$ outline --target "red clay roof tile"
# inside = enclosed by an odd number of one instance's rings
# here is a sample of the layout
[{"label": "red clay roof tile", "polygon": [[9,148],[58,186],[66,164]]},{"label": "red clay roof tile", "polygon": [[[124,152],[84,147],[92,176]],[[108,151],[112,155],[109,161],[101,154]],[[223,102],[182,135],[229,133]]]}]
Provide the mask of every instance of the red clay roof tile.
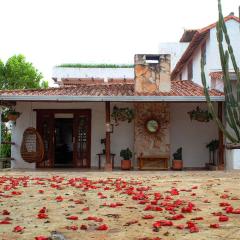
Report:
[{"label": "red clay roof tile", "polygon": [[[115,84],[117,83],[111,84],[107,83],[94,85],[92,84],[88,85],[84,84],[85,85],[67,86],[55,88],[41,89],[14,90],[4,90],[0,91],[0,96],[40,96],[38,97],[45,96],[123,96],[121,97],[128,96],[204,96],[203,88],[196,84],[191,81],[186,80],[180,81],[171,81],[171,91],[169,92],[147,93],[149,92],[143,93],[136,93],[134,90],[134,83],[130,84]],[[211,96],[223,96],[223,93],[216,90],[211,90],[210,93]]]}]

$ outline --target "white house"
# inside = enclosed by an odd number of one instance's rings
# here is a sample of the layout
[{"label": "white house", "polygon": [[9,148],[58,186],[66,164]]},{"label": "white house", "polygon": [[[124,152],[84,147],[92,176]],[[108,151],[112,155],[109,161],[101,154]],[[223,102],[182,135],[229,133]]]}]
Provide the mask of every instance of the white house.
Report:
[{"label": "white house", "polygon": [[[218,46],[216,32],[216,23],[215,23],[201,29],[195,30],[186,30],[180,40],[179,46],[185,45],[187,43],[188,45],[186,49],[180,57],[178,54],[179,59],[173,69],[171,75],[171,80],[191,80],[197,84],[202,85],[201,76],[201,56],[204,56],[206,65],[205,66],[205,71],[209,86],[216,89],[223,90],[222,73]],[[232,14],[224,18],[233,49],[236,54],[235,55],[238,65],[240,65],[240,28],[239,19]],[[233,67],[230,61],[229,67],[229,71],[233,71]],[[231,79],[236,80],[234,73]],[[226,44],[224,40],[224,46],[226,49]]]},{"label": "white house", "polygon": [[[170,168],[173,153],[181,146],[183,150],[183,164],[185,168],[204,168],[209,159],[209,153],[206,145],[214,139],[219,139],[220,143],[218,164],[223,165],[223,148],[224,138],[213,121],[197,121],[190,119],[189,112],[199,109],[207,112],[207,107],[202,85],[200,73],[200,61],[202,54],[205,58],[206,64],[205,69],[209,84],[212,88],[209,94],[221,119],[223,115],[224,94],[218,90],[222,90],[222,76],[216,37],[216,23],[202,29],[185,31],[179,44],[165,44],[160,46],[161,54],[140,54],[135,56],[134,67],[94,68],[85,67],[75,68],[54,68],[53,78],[60,86],[53,88],[38,90],[16,90],[0,92],[0,101],[2,105],[12,104],[17,111],[22,113],[16,123],[12,140],[14,144],[12,148],[12,168],[58,167],[95,168],[99,167],[99,156],[102,152],[103,146],[101,139],[106,138],[106,163],[110,164],[111,153],[115,156],[114,167],[120,167],[120,150],[130,148],[133,153],[133,165],[136,169],[140,166],[138,160],[143,157],[153,157],[166,156]],[[45,146],[45,152],[43,162],[39,163],[28,163],[24,161],[20,153],[20,147],[24,130],[30,126],[35,127],[42,136]],[[225,20],[233,47],[236,52],[240,49],[239,19],[231,14]],[[119,108],[134,110],[135,114],[134,118],[131,122],[123,121],[112,129],[110,124],[114,124],[114,118],[110,118],[115,106]],[[67,147],[69,154],[62,159],[56,142]],[[238,63],[240,63],[240,54],[236,55]],[[61,138],[58,138],[60,132],[64,132]],[[168,54],[172,54],[172,62],[171,62]],[[153,123],[151,130],[147,127]],[[154,167],[150,163],[148,167]],[[68,159],[67,163],[64,159]]]}]

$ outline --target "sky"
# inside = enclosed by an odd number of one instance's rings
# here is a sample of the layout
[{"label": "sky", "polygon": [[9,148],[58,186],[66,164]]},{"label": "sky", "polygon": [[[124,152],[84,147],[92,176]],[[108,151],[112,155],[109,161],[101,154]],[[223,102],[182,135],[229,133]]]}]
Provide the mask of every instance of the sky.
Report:
[{"label": "sky", "polygon": [[[57,65],[65,63],[133,63],[134,54],[139,53],[158,53],[159,43],[164,42],[178,42],[185,28],[186,29],[194,29],[204,27],[216,21],[218,16],[217,7],[217,0],[6,0],[0,0],[0,24],[1,28],[0,41],[0,59],[5,61],[14,54],[25,54],[27,61],[33,62],[33,65],[43,73],[45,79],[51,79],[52,68]],[[224,16],[233,11],[238,17],[238,7],[240,4],[240,0],[222,0]]]}]

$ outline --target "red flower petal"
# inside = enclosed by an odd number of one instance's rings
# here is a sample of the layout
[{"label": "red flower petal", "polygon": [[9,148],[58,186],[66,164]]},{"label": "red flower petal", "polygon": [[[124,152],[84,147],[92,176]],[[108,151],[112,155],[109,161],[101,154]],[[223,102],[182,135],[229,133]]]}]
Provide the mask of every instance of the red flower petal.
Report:
[{"label": "red flower petal", "polygon": [[191,234],[192,233],[199,232],[199,228],[197,226],[193,226],[195,227],[191,227],[189,230]]},{"label": "red flower petal", "polygon": [[179,195],[179,193],[177,189],[175,188],[174,187],[171,191],[171,195]]},{"label": "red flower petal", "polygon": [[67,230],[71,230],[75,231],[78,230],[78,226],[74,225],[75,226],[67,226],[66,228]]},{"label": "red flower petal", "polygon": [[46,213],[46,207],[43,207],[43,208],[39,210],[39,213]]},{"label": "red flower petal", "polygon": [[37,217],[40,219],[47,219],[48,217],[48,215],[44,213],[39,213]]},{"label": "red flower petal", "polygon": [[69,220],[78,220],[78,216],[70,216],[66,218]]},{"label": "red flower petal", "polygon": [[10,215],[10,212],[6,210],[3,210],[2,213],[2,215]]},{"label": "red flower petal", "polygon": [[234,214],[240,214],[240,209],[239,208],[234,210],[231,212]]},{"label": "red flower petal", "polygon": [[219,228],[220,226],[220,225],[216,223],[217,224],[210,224],[210,228]]},{"label": "red flower petal", "polygon": [[42,236],[38,236],[34,238],[36,239],[34,240],[49,240],[49,238],[47,237]]},{"label": "red flower petal", "polygon": [[63,197],[62,196],[58,196],[54,199],[58,202],[62,202],[63,201]]},{"label": "red flower petal", "polygon": [[180,229],[184,229],[184,225],[182,224],[180,224],[175,226],[177,227],[175,228]]},{"label": "red flower petal", "polygon": [[153,219],[155,217],[151,215],[145,215],[144,214],[143,219]]},{"label": "red flower petal", "polygon": [[224,215],[220,216],[219,215],[219,220],[220,222],[224,222],[229,220],[229,217]]},{"label": "red flower petal", "polygon": [[13,232],[22,232],[24,229],[24,227],[20,226],[16,226],[15,228],[14,226]]},{"label": "red flower petal", "polygon": [[98,230],[107,230],[108,228],[109,227],[105,224],[99,226],[95,229]]},{"label": "red flower petal", "polygon": [[81,225],[80,228],[82,230],[87,230],[87,226],[85,225]]},{"label": "red flower petal", "polygon": [[204,220],[203,217],[196,217],[191,219],[192,220],[199,221],[200,220]]},{"label": "red flower petal", "polygon": [[172,220],[179,220],[185,217],[181,214],[177,214],[177,215],[172,216],[167,219]]},{"label": "red flower petal", "polygon": [[87,208],[83,208],[82,211],[89,211],[89,207],[85,207]]},{"label": "red flower petal", "polygon": [[8,220],[2,220],[1,222],[0,220],[0,224],[10,224],[12,223]]}]

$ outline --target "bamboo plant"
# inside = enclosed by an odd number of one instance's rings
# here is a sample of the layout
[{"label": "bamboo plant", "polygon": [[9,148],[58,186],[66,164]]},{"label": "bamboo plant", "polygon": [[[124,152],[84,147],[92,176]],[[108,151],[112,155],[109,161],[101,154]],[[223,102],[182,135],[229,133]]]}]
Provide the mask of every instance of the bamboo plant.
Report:
[{"label": "bamboo plant", "polygon": [[[219,50],[221,64],[223,75],[223,81],[224,85],[226,120],[229,127],[230,128],[226,128],[218,117],[210,98],[209,90],[207,85],[206,78],[204,70],[204,61],[202,57],[201,64],[201,72],[202,82],[204,87],[204,91],[206,98],[208,104],[209,110],[218,126],[225,136],[230,142],[232,144],[240,144],[240,74],[239,70],[228,33],[228,31],[224,19],[223,15],[222,10],[221,0],[218,0],[218,6],[219,18],[218,22],[216,26],[217,30],[217,38]],[[236,93],[232,86],[230,77],[229,68],[229,58],[231,59],[232,65],[237,78]],[[227,49],[225,50],[223,46],[224,38],[226,43]]]}]

